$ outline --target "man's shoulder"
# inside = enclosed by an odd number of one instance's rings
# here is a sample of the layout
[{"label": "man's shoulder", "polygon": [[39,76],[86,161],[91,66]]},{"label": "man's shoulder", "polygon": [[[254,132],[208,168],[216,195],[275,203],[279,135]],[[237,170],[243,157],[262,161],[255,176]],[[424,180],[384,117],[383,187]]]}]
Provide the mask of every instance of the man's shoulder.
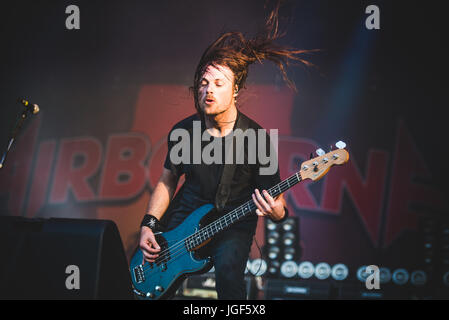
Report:
[{"label": "man's shoulder", "polygon": [[264,129],[261,125],[251,118],[249,117],[245,114],[241,112],[240,111],[240,116],[245,117],[248,124],[248,128],[257,129]]},{"label": "man's shoulder", "polygon": [[181,120],[174,125],[171,130],[182,128],[183,129],[188,129],[186,130],[193,128],[193,125],[194,121],[201,121],[200,117],[199,117],[198,113],[196,113]]}]

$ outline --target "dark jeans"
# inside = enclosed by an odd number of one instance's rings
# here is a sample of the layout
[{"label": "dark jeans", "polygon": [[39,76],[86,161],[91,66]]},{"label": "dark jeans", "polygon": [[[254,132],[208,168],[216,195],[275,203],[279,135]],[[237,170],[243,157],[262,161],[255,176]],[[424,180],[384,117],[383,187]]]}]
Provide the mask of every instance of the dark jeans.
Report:
[{"label": "dark jeans", "polygon": [[[246,290],[246,286],[244,278],[244,273],[249,255],[255,230],[255,226],[250,225],[236,229],[234,226],[215,237],[212,242],[206,245],[207,255],[212,257],[215,269],[216,290],[218,295],[218,299],[229,300],[246,300],[247,296]],[[178,226],[186,217],[172,217],[167,229],[170,230]]]},{"label": "dark jeans", "polygon": [[217,236],[210,248],[210,253],[214,264],[215,270],[216,290],[218,295],[218,299],[229,300],[247,300],[246,285],[244,278],[244,273],[249,255],[253,237],[253,233],[236,230],[229,229],[222,234]]}]

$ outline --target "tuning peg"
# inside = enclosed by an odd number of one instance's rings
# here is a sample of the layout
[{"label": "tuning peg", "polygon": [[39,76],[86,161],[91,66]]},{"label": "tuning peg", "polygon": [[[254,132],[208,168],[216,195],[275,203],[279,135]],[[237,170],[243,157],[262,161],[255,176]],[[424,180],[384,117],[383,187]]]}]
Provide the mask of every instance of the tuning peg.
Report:
[{"label": "tuning peg", "polygon": [[316,150],[316,154],[319,156],[323,156],[325,153],[326,152],[322,149],[320,148]]},{"label": "tuning peg", "polygon": [[342,142],[344,141],[339,141],[334,145],[339,149],[344,149],[346,147],[346,143]]},{"label": "tuning peg", "polygon": [[313,153],[310,153],[310,159],[313,159],[314,158]]}]

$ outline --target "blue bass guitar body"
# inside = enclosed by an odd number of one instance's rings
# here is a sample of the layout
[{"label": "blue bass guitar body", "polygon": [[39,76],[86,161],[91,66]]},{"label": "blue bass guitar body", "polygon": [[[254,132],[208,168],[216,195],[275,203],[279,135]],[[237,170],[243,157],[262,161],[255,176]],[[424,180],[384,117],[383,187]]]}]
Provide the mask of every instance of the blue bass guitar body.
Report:
[{"label": "blue bass guitar body", "polygon": [[193,212],[176,228],[167,232],[155,234],[156,240],[161,248],[159,256],[154,263],[150,263],[144,260],[143,254],[140,248],[137,249],[130,262],[130,269],[134,292],[138,299],[153,300],[168,298],[174,295],[177,289],[188,275],[204,273],[208,271],[212,265],[210,257],[204,256],[201,249],[202,245],[196,246],[189,241],[191,236],[198,233],[204,225],[212,219],[214,206],[209,204],[197,209]]}]

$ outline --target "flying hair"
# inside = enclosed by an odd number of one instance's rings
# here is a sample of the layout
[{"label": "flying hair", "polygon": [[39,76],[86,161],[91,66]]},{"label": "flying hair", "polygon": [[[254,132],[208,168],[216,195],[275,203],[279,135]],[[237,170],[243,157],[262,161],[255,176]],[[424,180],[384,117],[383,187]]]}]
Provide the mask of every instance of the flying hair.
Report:
[{"label": "flying hair", "polygon": [[252,39],[246,39],[242,33],[237,31],[224,33],[217,38],[204,52],[195,71],[193,87],[189,88],[193,91],[196,110],[201,113],[198,100],[198,91],[201,79],[204,73],[209,66],[216,67],[220,65],[227,66],[234,74],[234,86],[237,85],[238,90],[245,87],[249,66],[256,62],[263,64],[264,59],[270,61],[278,67],[284,80],[290,88],[296,91],[296,85],[289,79],[286,71],[289,63],[293,61],[308,67],[314,65],[300,56],[316,50],[300,50],[277,44],[275,41],[285,35],[279,32],[279,13],[280,1],[277,1],[276,5],[267,17],[263,31]]}]

